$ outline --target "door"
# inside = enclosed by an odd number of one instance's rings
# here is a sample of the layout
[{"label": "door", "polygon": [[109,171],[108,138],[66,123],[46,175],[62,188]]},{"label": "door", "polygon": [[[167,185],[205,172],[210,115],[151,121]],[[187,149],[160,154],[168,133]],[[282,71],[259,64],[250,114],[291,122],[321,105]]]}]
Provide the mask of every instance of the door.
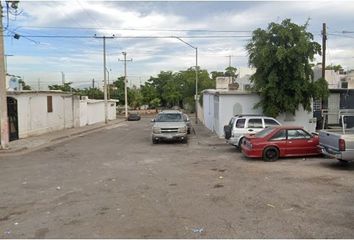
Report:
[{"label": "door", "polygon": [[18,118],[17,105],[17,101],[16,99],[11,97],[7,97],[8,118],[9,128],[9,140],[11,141],[16,140],[19,138],[18,129]]},{"label": "door", "polygon": [[294,156],[301,155],[305,155],[309,154],[309,150],[311,152],[313,151],[309,149],[313,148],[312,147],[311,141],[314,141],[308,133],[301,129],[288,129],[287,132],[287,142],[286,155],[290,155]]}]

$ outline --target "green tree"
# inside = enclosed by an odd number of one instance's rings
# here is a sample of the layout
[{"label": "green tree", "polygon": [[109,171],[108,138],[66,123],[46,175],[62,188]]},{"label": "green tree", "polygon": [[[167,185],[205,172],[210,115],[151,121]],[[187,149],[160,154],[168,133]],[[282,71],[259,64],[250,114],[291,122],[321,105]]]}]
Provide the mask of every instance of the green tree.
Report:
[{"label": "green tree", "polygon": [[99,90],[101,89],[95,88],[84,88],[86,89],[81,89],[77,91],[78,94],[82,96],[88,96],[89,99],[104,99],[104,95],[103,91]]},{"label": "green tree", "polygon": [[306,31],[307,23],[302,26],[292,23],[290,19],[285,19],[280,24],[271,22],[266,30],[258,29],[253,31],[252,38],[246,47],[249,55],[249,65],[256,68],[256,72],[252,76],[253,88],[261,97],[261,101],[254,107],[262,107],[264,114],[275,117],[281,113],[287,112],[294,114],[301,104],[306,111],[311,111],[311,99],[314,97],[318,98],[324,96],[318,89],[326,89],[325,82],[321,81],[315,85],[312,78],[313,74],[310,62],[314,60],[315,54],[320,54],[321,48],[319,44],[313,40],[313,35]]},{"label": "green tree", "polygon": [[340,72],[344,71],[343,67],[340,65],[329,65],[328,67],[327,65],[325,69],[328,70],[334,70],[336,72]]},{"label": "green tree", "polygon": [[76,92],[77,90],[72,87],[72,82],[69,82],[65,83],[61,85],[50,85],[48,86],[49,90],[60,90],[64,92]]},{"label": "green tree", "polygon": [[31,86],[27,85],[24,80],[20,79],[19,82],[21,84],[22,90],[31,90]]},{"label": "green tree", "polygon": [[211,78],[214,80],[216,80],[217,77],[221,77],[225,76],[224,72],[213,71],[209,74],[211,74]]},{"label": "green tree", "polygon": [[225,71],[225,76],[230,77],[232,77],[234,79],[238,77],[238,74],[236,74],[237,70],[237,68],[230,66],[226,68]]}]

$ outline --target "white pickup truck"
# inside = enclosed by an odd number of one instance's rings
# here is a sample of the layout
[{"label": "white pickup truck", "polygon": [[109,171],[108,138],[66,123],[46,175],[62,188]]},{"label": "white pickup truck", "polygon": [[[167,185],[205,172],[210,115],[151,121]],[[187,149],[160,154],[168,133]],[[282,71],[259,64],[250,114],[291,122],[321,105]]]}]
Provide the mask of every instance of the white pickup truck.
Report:
[{"label": "white pickup truck", "polygon": [[342,162],[347,162],[354,161],[354,112],[340,112],[338,115],[341,128],[324,129],[319,131],[319,146],[323,154],[332,158],[334,158]]}]

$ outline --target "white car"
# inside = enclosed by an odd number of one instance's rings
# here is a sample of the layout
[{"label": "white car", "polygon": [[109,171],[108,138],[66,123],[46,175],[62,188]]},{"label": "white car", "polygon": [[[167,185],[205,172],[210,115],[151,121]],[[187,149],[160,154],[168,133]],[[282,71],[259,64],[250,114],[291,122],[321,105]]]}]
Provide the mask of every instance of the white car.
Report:
[{"label": "white car", "polygon": [[229,124],[224,126],[224,131],[226,142],[240,149],[243,139],[246,134],[251,134],[256,133],[262,130],[267,127],[272,126],[277,126],[281,125],[277,120],[273,118],[260,115],[236,115],[230,119]]}]

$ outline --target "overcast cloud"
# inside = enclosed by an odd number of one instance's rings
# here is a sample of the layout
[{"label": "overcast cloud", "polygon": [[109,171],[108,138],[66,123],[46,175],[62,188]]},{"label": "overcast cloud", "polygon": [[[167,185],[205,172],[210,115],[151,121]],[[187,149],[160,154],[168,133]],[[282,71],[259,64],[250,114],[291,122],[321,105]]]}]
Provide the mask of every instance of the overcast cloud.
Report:
[{"label": "overcast cloud", "polygon": [[[298,24],[303,24],[310,18],[309,31],[313,33],[317,42],[321,43],[322,23],[327,23],[328,31],[327,60],[328,64],[340,64],[346,68],[354,69],[354,1],[255,2],[135,2],[71,0],[54,2],[40,1],[20,1],[21,14],[15,17],[11,15],[8,29],[11,36],[15,33],[25,36],[89,36],[119,36],[115,39],[107,39],[107,66],[111,71],[111,79],[123,75],[123,63],[117,60],[123,58],[121,51],[126,51],[128,59],[133,58],[133,62],[128,62],[128,75],[133,84],[138,84],[162,70],[179,71],[195,65],[195,50],[177,39],[169,38],[118,38],[125,37],[159,36],[164,37],[177,36],[198,48],[199,54],[198,62],[202,69],[223,71],[229,62],[228,54],[232,56],[232,65],[243,69],[248,66],[248,59],[244,48],[252,31],[258,28],[266,28],[269,22],[279,22],[288,17]],[[10,74],[23,76],[26,82],[36,82],[39,78],[43,84],[56,84],[61,82],[61,72],[65,72],[66,79],[73,82],[77,86],[90,83],[94,77],[97,81],[103,80],[102,51],[102,39],[86,38],[48,38],[22,37],[18,40],[9,37],[5,38],[5,53],[13,56],[7,58],[7,67]],[[204,38],[186,38],[193,36],[204,36]],[[230,30],[239,32],[212,32]],[[209,38],[216,35],[225,37],[217,38]],[[209,30],[209,32],[200,32],[194,30]],[[64,29],[46,27],[69,27]],[[7,18],[2,18],[5,26]],[[343,31],[351,32],[343,35]],[[320,56],[316,60],[321,61]]]}]

